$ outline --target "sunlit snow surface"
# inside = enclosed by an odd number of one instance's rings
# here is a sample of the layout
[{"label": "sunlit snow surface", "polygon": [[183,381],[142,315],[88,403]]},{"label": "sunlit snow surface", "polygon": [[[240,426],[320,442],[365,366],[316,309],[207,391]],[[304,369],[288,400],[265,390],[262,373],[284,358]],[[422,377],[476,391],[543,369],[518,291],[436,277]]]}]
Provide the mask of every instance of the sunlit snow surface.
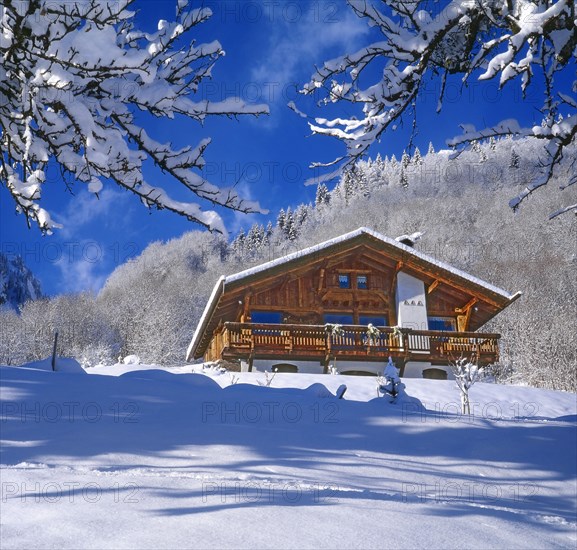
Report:
[{"label": "sunlit snow surface", "polygon": [[[88,369],[91,376],[29,368],[1,367],[1,501],[0,548],[22,548],[574,548],[576,543],[577,407],[575,394],[479,383],[470,390],[472,418],[459,415],[459,396],[454,382],[404,379],[406,394],[393,403],[377,395],[375,378],[277,374],[268,388],[264,374],[223,373],[197,366],[167,369],[156,366],[126,364]],[[333,395],[342,382],[349,386],[343,400]]]}]

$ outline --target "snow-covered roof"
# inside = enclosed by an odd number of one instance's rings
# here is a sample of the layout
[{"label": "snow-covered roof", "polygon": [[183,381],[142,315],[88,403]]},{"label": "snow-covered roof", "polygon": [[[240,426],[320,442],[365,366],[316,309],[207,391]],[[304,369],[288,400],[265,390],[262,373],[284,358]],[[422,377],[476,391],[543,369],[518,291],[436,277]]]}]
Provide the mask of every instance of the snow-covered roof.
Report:
[{"label": "snow-covered roof", "polygon": [[219,299],[227,285],[238,282],[271,269],[294,261],[298,259],[318,254],[326,249],[351,240],[365,234],[401,251],[405,254],[420,260],[504,298],[508,301],[514,301],[521,293],[511,294],[504,290],[420,251],[365,227],[361,227],[353,231],[315,245],[228,276],[221,276],[217,282],[212,292],[187,351],[187,360],[193,354],[218,303]]}]

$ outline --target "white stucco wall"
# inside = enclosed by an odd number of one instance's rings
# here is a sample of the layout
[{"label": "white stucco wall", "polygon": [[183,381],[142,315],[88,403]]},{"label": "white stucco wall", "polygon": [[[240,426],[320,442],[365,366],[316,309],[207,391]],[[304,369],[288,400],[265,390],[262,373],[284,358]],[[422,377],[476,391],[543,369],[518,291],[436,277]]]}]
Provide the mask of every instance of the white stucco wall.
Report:
[{"label": "white stucco wall", "polygon": [[[310,361],[292,360],[287,358],[278,360],[264,359],[255,359],[253,363],[253,372],[258,372],[271,371],[275,364],[288,364],[295,365],[298,369],[298,373],[318,374],[322,374],[324,369],[322,365],[317,361]],[[355,361],[342,361],[337,359],[336,363],[331,361],[331,365],[336,366],[338,372],[343,373],[347,371],[360,371],[372,373],[376,376],[382,374],[387,361],[379,362]],[[244,372],[248,371],[248,363],[241,360],[241,370]]]},{"label": "white stucco wall", "polygon": [[[275,360],[267,359],[256,359],[253,363],[253,372],[271,372],[275,364],[290,364],[298,367],[298,373],[317,374],[323,374],[323,366],[317,361],[312,361],[292,360],[287,358]],[[338,360],[330,364],[336,366],[338,372],[345,375],[347,371],[359,371],[368,372],[376,375],[382,375],[386,362],[340,361]],[[423,378],[423,372],[427,369],[432,368],[444,370],[447,374],[447,379],[455,379],[449,366],[431,365],[431,362],[410,361],[406,363],[402,378]],[[241,372],[248,372],[248,363],[241,360]],[[400,370],[400,361],[396,365]]]},{"label": "white stucco wall", "polygon": [[404,328],[409,328],[417,330],[428,330],[428,326],[426,302],[425,287],[422,281],[402,271],[397,274],[396,290],[397,324]]},{"label": "white stucco wall", "polygon": [[408,361],[405,366],[403,378],[424,378],[423,374],[425,370],[430,369],[439,369],[445,371],[447,375],[447,379],[451,380],[455,378],[450,367],[445,365],[433,365],[429,362],[412,361]]}]

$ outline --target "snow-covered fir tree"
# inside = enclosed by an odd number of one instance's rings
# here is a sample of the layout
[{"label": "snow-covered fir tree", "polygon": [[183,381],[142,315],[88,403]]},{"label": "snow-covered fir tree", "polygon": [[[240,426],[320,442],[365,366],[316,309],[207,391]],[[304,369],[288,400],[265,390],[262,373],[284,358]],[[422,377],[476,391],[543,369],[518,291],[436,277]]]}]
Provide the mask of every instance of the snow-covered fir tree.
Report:
[{"label": "snow-covered fir tree", "polygon": [[235,239],[231,242],[231,247],[234,253],[238,257],[243,257],[245,252],[246,240],[246,236],[244,231],[245,230],[241,228]]},{"label": "snow-covered fir tree", "polygon": [[407,174],[405,170],[403,169],[401,169],[399,181],[400,186],[403,188],[407,188],[409,185]]},{"label": "snow-covered fir tree", "polygon": [[405,170],[409,167],[411,159],[409,155],[406,151],[403,151],[403,153],[401,159],[401,166],[403,170]]},{"label": "snow-covered fir tree", "polygon": [[310,205],[306,204],[300,204],[296,209],[294,214],[295,222],[295,226],[300,229],[300,228],[307,220],[310,214],[311,209]]},{"label": "snow-covered fir tree", "polygon": [[519,169],[519,164],[520,158],[515,149],[511,149],[511,153],[510,157],[509,168]]},{"label": "snow-covered fir tree", "polygon": [[42,297],[42,293],[41,286],[39,281],[25,264],[21,256],[17,255],[13,255],[9,256],[0,252],[0,308],[5,307],[10,307],[16,310],[27,301],[32,300],[36,300]]},{"label": "snow-covered fir tree", "polygon": [[330,193],[326,184],[324,183],[318,183],[317,187],[315,199],[315,206],[318,207],[324,205],[328,205],[330,202]]},{"label": "snow-covered fir tree", "polygon": [[277,223],[276,221],[278,228],[282,231],[284,231],[286,223],[287,215],[284,209],[282,207],[278,214],[277,219]]},{"label": "snow-covered fir tree", "polygon": [[267,244],[270,244],[270,240],[273,234],[273,225],[271,221],[270,220],[267,224],[265,232],[265,240]]},{"label": "snow-covered fir tree", "polygon": [[471,150],[479,155],[480,160],[481,162],[485,162],[487,160],[487,156],[484,151],[483,148],[478,140],[473,140],[471,143]]},{"label": "snow-covered fir tree", "polygon": [[417,165],[421,165],[423,164],[423,160],[422,156],[418,147],[416,147],[414,153],[412,160],[413,164]]}]

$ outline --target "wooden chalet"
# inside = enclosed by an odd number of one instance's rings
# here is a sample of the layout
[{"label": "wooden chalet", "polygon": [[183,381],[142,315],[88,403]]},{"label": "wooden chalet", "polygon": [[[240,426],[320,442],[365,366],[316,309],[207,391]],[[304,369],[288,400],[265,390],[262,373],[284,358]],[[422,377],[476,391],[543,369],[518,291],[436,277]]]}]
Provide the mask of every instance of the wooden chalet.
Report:
[{"label": "wooden chalet", "polygon": [[[498,334],[477,332],[479,328],[519,297],[521,293],[511,294],[406,245],[364,227],[342,236],[218,280],[210,297],[187,352],[187,360],[239,360],[243,371],[278,369],[282,372],[327,372],[332,365],[342,374],[379,374],[391,355],[403,376],[439,378],[450,377],[449,363],[463,356],[485,365],[499,361]],[[369,323],[378,330],[368,330]]]}]

